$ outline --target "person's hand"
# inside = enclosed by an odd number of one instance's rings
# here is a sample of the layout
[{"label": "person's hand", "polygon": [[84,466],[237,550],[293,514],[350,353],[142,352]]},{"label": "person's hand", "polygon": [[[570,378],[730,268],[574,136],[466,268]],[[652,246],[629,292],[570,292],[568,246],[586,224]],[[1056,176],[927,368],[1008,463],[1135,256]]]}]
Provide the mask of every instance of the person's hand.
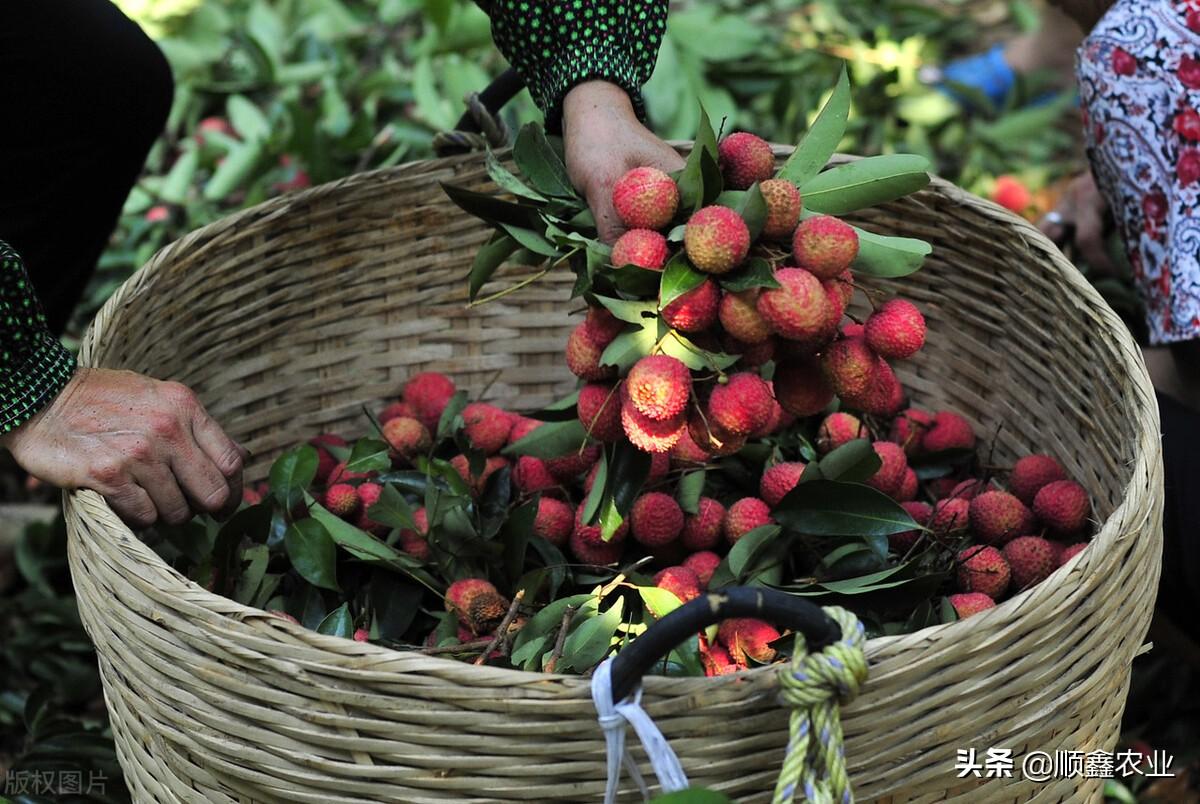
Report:
[{"label": "person's hand", "polygon": [[224,433],[188,388],[178,383],[164,382],[126,371],[81,368],[49,406],[10,433],[0,437],[0,446],[9,448],[19,466],[40,479],[66,489],[89,488],[104,496],[117,514],[133,527],[146,527],[160,520],[172,524],[184,523],[196,511],[222,515],[234,511],[242,498],[242,467],[247,453]]},{"label": "person's hand", "polygon": [[589,81],[576,86],[565,97],[563,103],[563,126],[566,166],[571,180],[578,191],[583,193],[596,221],[601,240],[611,243],[625,230],[614,209],[611,194],[613,185],[628,170],[641,166],[656,167],[666,172],[678,171],[684,164],[684,159],[672,148],[656,136],[638,120],[628,95],[618,86],[604,81]]},{"label": "person's hand", "polygon": [[1090,268],[1102,275],[1110,276],[1118,274],[1119,270],[1108,254],[1104,234],[1104,222],[1107,211],[1107,203],[1096,184],[1092,174],[1089,170],[1073,179],[1059,202],[1057,209],[1046,216],[1039,225],[1040,230],[1061,247],[1072,240]]}]

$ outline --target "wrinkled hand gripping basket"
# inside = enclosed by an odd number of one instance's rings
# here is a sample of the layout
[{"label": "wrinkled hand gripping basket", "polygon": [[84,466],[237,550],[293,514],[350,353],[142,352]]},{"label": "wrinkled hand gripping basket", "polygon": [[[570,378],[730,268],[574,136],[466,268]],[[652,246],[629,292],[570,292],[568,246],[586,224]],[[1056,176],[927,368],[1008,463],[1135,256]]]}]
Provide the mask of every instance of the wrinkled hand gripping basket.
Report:
[{"label": "wrinkled hand gripping basket", "polygon": [[[922,407],[950,406],[969,414],[983,434],[998,433],[997,463],[1034,450],[1053,453],[1093,492],[1103,524],[1090,550],[1032,590],[966,621],[867,642],[870,680],[842,714],[849,774],[859,801],[1048,801],[1097,799],[1102,780],[956,779],[957,749],[1112,750],[1128,687],[1130,662],[1148,627],[1160,565],[1161,469],[1156,404],[1138,350],[1115,315],[1051,244],[1024,222],[939,180],[926,191],[862,215],[859,221],[877,232],[925,237],[936,247],[924,270],[901,282],[930,321],[929,344],[916,361],[900,365],[900,377]],[[598,801],[605,787],[605,743],[585,679],[490,669],[320,635],[211,594],[174,573],[127,529],[95,493],[81,492],[66,497],[71,566],[84,622],[96,645],[122,765],[138,802]],[[361,405],[394,396],[410,372],[437,368],[476,393],[500,370],[487,396],[516,408],[535,410],[573,387],[561,356],[569,326],[571,275],[566,269],[496,303],[465,309],[466,270],[488,231],[448,202],[438,181],[488,188],[481,155],[436,160],[358,176],[277,199],[212,224],[165,248],[109,300],[83,341],[84,365],[127,368],[190,384],[217,418],[254,453],[249,476],[261,479],[277,452],[315,431],[364,432]],[[774,669],[764,668],[731,678],[647,678],[641,703],[663,731],[693,783],[722,790],[741,801],[768,801],[780,770],[790,722]],[[637,798],[627,779],[622,800]]]}]

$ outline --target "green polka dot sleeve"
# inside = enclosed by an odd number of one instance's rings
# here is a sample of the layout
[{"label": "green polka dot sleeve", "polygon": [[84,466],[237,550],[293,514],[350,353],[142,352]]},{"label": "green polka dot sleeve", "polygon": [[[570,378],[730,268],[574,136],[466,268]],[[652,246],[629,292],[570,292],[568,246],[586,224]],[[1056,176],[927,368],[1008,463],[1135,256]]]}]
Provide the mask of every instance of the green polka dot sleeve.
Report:
[{"label": "green polka dot sleeve", "polygon": [[499,49],[523,77],[535,101],[545,114],[547,128],[554,133],[560,129],[561,102],[566,93],[577,84],[590,80],[605,80],[621,86],[630,95],[639,116],[644,115],[641,87],[651,76],[666,24],[668,3],[660,0],[567,0],[563,2],[547,2],[536,0],[494,0],[480,3],[491,16],[493,37]]},{"label": "green polka dot sleeve", "polygon": [[29,419],[57,395],[73,374],[76,360],[47,328],[46,321],[20,258],[12,248],[0,240],[0,434],[8,433]]}]

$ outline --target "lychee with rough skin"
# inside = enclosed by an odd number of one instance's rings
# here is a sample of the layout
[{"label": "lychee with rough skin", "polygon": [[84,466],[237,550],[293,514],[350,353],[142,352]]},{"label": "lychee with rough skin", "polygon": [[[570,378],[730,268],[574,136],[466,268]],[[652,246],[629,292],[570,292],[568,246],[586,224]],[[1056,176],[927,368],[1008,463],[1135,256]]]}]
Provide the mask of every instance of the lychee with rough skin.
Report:
[{"label": "lychee with rough skin", "polygon": [[619,530],[620,538],[615,535],[609,542],[605,542],[600,538],[601,530],[599,526],[580,526],[577,522],[569,540],[569,547],[572,554],[581,563],[599,566],[603,566],[619,562],[624,552],[624,534]]},{"label": "lychee with rough skin", "polygon": [[890,496],[894,496],[898,493],[908,467],[906,454],[898,445],[888,441],[875,441],[872,446],[881,463],[880,467],[872,477],[867,480],[867,484]]},{"label": "lychee with rough skin", "polygon": [[1059,552],[1055,545],[1042,537],[1029,535],[1016,537],[1003,546],[1002,553],[1010,568],[1013,589],[1020,592],[1046,579],[1058,566]]},{"label": "lychee with rough skin", "polygon": [[702,208],[692,215],[685,228],[684,245],[688,258],[698,270],[712,274],[724,274],[741,264],[748,252],[750,244],[750,234],[745,222],[734,210],[716,205]]},{"label": "lychee with rough skin", "polygon": [[696,468],[706,465],[711,458],[710,454],[699,446],[691,436],[690,427],[684,430],[676,444],[670,449],[669,456],[673,466],[683,468]]},{"label": "lychee with rough skin", "polygon": [[1008,492],[994,490],[982,492],[969,501],[969,519],[972,532],[977,540],[986,544],[999,545],[1032,531],[1034,524],[1033,513],[1017,498]]},{"label": "lychee with rough skin", "polygon": [[494,454],[506,445],[513,426],[513,415],[487,403],[474,402],[465,406],[462,413],[464,424],[464,434],[469,442],[477,449],[488,455]]},{"label": "lychee with rough skin", "polygon": [[1058,480],[1043,486],[1036,494],[1033,507],[1033,511],[1037,518],[1051,533],[1061,537],[1074,535],[1082,531],[1086,525],[1090,509],[1090,501],[1088,493],[1080,484],[1070,480]]},{"label": "lychee with rough skin", "polygon": [[859,323],[851,321],[843,325],[841,331],[842,337],[847,338],[855,338],[853,337],[865,338],[865,327]]},{"label": "lychee with rough skin", "polygon": [[735,618],[723,621],[718,628],[718,640],[725,645],[734,661],[747,666],[751,660],[760,663],[769,663],[775,658],[776,652],[769,644],[780,638],[781,634],[775,627],[763,620],[752,618]]},{"label": "lychee with rough skin", "polygon": [[729,376],[726,383],[717,385],[711,392],[706,412],[709,420],[727,433],[737,436],[747,436],[761,428],[769,419],[774,399],[770,387],[759,375],[748,372],[741,372]]},{"label": "lychee with rough skin", "polygon": [[1038,492],[1045,486],[1053,482],[1067,479],[1066,473],[1060,463],[1051,456],[1040,454],[1035,454],[1022,457],[1014,465],[1009,478],[1009,487],[1015,496],[1027,505],[1032,505]]},{"label": "lychee with rough skin", "polygon": [[510,445],[519,441],[531,433],[543,424],[543,422],[535,419],[521,416],[517,416],[514,420],[513,426],[509,436],[508,442]]},{"label": "lychee with rough skin", "polygon": [[923,451],[923,444],[925,429],[932,425],[934,417],[930,414],[922,410],[913,407],[903,411],[893,420],[888,439],[900,445],[910,457],[920,455]]},{"label": "lychee with rough skin", "polygon": [[378,416],[379,425],[384,425],[390,420],[401,417],[406,417],[416,419],[418,418],[418,413],[415,407],[409,403],[402,400],[390,404],[382,410]]},{"label": "lychee with rough skin", "polygon": [[353,640],[359,642],[365,642],[369,641],[369,631],[362,628],[355,629],[353,636]]},{"label": "lychee with rough skin", "polygon": [[[918,541],[925,531],[915,529],[888,535],[889,546],[892,551],[900,555],[906,554]],[[927,526],[932,518],[933,510],[927,503],[916,501],[901,502],[901,506],[918,525]]]},{"label": "lychee with rough skin", "polygon": [[264,497],[260,492],[255,489],[248,486],[243,486],[242,499],[243,503],[249,506],[257,505],[261,503]]},{"label": "lychee with rough skin", "polygon": [[705,279],[701,284],[678,297],[663,308],[662,316],[667,325],[683,333],[698,333],[710,329],[717,319],[719,306],[721,299],[721,292],[717,284],[710,279]]},{"label": "lychee with rough skin", "polygon": [[701,412],[700,407],[694,407],[687,421],[687,432],[695,444],[709,455],[719,457],[734,454],[744,446],[747,437],[732,434],[728,432]]},{"label": "lychee with rough skin", "polygon": [[992,189],[991,200],[1012,212],[1021,214],[1032,204],[1032,194],[1026,185],[1019,178],[1009,175],[1003,175],[996,178]]},{"label": "lychee with rough skin", "polygon": [[653,453],[667,453],[678,441],[687,425],[686,410],[681,410],[677,416],[671,419],[661,420],[652,419],[642,414],[630,400],[628,394],[628,384],[621,386],[621,419],[623,428],[631,443],[641,451]]},{"label": "lychee with rough skin", "polygon": [[699,580],[701,590],[706,591],[713,576],[721,562],[720,555],[708,550],[693,553],[684,560],[683,565],[695,572]]},{"label": "lychee with rough skin", "polygon": [[964,619],[985,610],[996,606],[995,601],[987,595],[980,592],[952,594],[948,598],[959,619]]},{"label": "lychee with rough skin", "polygon": [[775,160],[770,144],[759,136],[745,132],[737,132],[726,137],[718,144],[718,162],[726,188],[733,190],[746,190],[756,182],[764,182],[772,177],[775,171]]},{"label": "lychee with rough skin", "polygon": [[[682,566],[674,566],[663,569],[654,576],[655,586],[670,592],[676,596],[681,602],[685,603],[700,596],[702,589],[700,579],[695,570]],[[656,612],[656,616],[662,616]]]},{"label": "lychee with rough skin", "polygon": [[426,509],[422,506],[413,512],[413,523],[416,529],[400,529],[399,534],[399,545],[402,551],[421,561],[426,561],[430,558],[432,551],[428,541],[429,526]]},{"label": "lychee with rough skin", "polygon": [[763,237],[774,240],[789,240],[797,227],[802,209],[802,197],[796,185],[789,181],[781,179],[768,179],[760,183],[760,191],[767,207],[766,218],[761,233]]},{"label": "lychee with rough skin", "polygon": [[665,172],[653,167],[637,167],[624,174],[613,186],[613,203],[618,215],[627,228],[656,230],[665,227],[674,218],[679,202],[679,191],[677,185]]},{"label": "lychee with rough skin", "polygon": [[638,413],[654,421],[676,420],[684,410],[691,395],[691,375],[687,366],[679,360],[667,355],[660,354],[643,357],[630,370],[622,390]]},{"label": "lychee with rough skin", "polygon": [[600,441],[611,442],[619,440],[623,437],[623,431],[620,414],[621,398],[614,385],[610,383],[588,383],[580,389],[577,405],[578,417],[590,436]]},{"label": "lychee with rough skin", "polygon": [[565,546],[574,528],[575,520],[575,508],[570,504],[548,496],[544,496],[539,499],[538,507],[533,526],[533,533],[554,545],[560,547]]},{"label": "lychee with rough skin", "polygon": [[1010,584],[1011,570],[1005,558],[997,548],[990,546],[971,546],[958,553],[957,585],[961,592],[979,592],[997,601],[1004,595]]},{"label": "lychee with rough skin", "polygon": [[773,381],[774,393],[776,398],[785,411],[800,418],[814,415],[826,409],[833,400],[835,394],[822,369],[820,362],[814,358],[788,360],[777,365]]},{"label": "lychee with rough skin", "polygon": [[382,425],[382,435],[394,452],[406,459],[410,460],[416,456],[427,453],[432,448],[432,438],[427,428],[417,419],[404,416],[400,416],[391,419]]},{"label": "lychee with rough skin", "polygon": [[801,268],[785,267],[776,271],[774,277],[779,284],[779,288],[765,288],[760,292],[756,305],[757,310],[775,333],[786,339],[805,341],[817,340],[825,333],[830,317],[830,303],[825,288],[814,274]]},{"label": "lychee with rough skin", "polygon": [[460,620],[476,635],[488,634],[494,631],[504,618],[511,603],[499,593],[481,593],[471,599],[465,618],[460,616]]},{"label": "lychee with rough skin", "polygon": [[379,501],[383,490],[382,486],[371,482],[364,482],[355,489],[359,499],[359,512],[355,523],[358,528],[378,536],[386,535],[389,530],[388,526],[371,519],[368,514],[369,509]]},{"label": "lychee with rough skin", "polygon": [[609,343],[619,335],[628,324],[617,318],[605,307],[598,305],[588,307],[584,323],[586,323],[591,337],[598,342]]},{"label": "lychee with rough skin", "polygon": [[912,357],[924,346],[926,334],[926,323],[922,314],[911,302],[901,299],[891,299],[882,305],[868,317],[864,328],[866,342],[876,353],[886,358],[900,360]]},{"label": "lychee with rough skin", "polygon": [[774,397],[774,384],[771,380],[767,384],[772,396],[771,413],[766,423],[750,435],[751,438],[762,438],[779,432],[795,423],[795,417],[784,409]]},{"label": "lychee with rough skin", "polygon": [[468,612],[473,601],[481,595],[498,595],[498,589],[489,581],[482,578],[468,578],[452,582],[445,592],[445,602],[446,610],[459,616],[460,620]]},{"label": "lychee with rough skin", "polygon": [[[853,274],[849,269],[831,279],[822,281],[836,288],[841,298],[843,309],[851,303],[856,286]],[[865,336],[865,329],[862,325],[852,321],[843,329],[843,333],[848,337],[855,335]],[[849,333],[845,330],[855,326],[858,330]]]},{"label": "lychee with rough skin", "polygon": [[793,236],[793,255],[796,263],[822,279],[832,278],[849,269],[859,253],[859,238],[853,227],[837,218],[826,215],[818,215],[800,222]]},{"label": "lychee with rough skin", "polygon": [[524,455],[517,458],[512,470],[511,480],[522,495],[531,495],[539,491],[547,491],[558,488],[559,483],[546,465],[545,461],[534,456]]},{"label": "lychee with rough skin", "polygon": [[756,304],[760,294],[760,288],[751,288],[740,292],[727,292],[723,294],[718,309],[718,317],[726,332],[741,343],[749,345],[763,343],[772,336],[772,328],[757,310]]},{"label": "lychee with rough skin", "polygon": [[697,512],[686,516],[680,538],[681,543],[685,548],[695,551],[709,551],[718,544],[723,532],[726,509],[719,501],[708,497],[701,497],[697,506]]},{"label": "lychee with rough skin", "polygon": [[598,462],[601,452],[601,447],[597,444],[588,444],[583,450],[571,452],[565,455],[545,460],[546,466],[554,476],[562,482],[568,482],[591,469]]},{"label": "lychee with rough skin", "polygon": [[783,462],[770,467],[764,472],[760,481],[760,497],[771,507],[777,506],[787,493],[794,489],[799,482],[806,465],[801,462]]},{"label": "lychee with rough skin", "polygon": [[826,295],[827,307],[827,314],[824,326],[812,339],[804,342],[804,346],[810,346],[815,352],[823,349],[835,340],[839,332],[839,326],[845,315],[845,304],[838,280],[821,280],[821,285]]},{"label": "lychee with rough skin", "polygon": [[1058,553],[1057,564],[1060,568],[1069,562],[1077,555],[1088,547],[1088,543],[1075,543],[1064,548]]},{"label": "lychee with rough skin", "polygon": [[646,481],[647,486],[653,484],[663,479],[669,473],[671,465],[671,459],[669,453],[652,453],[650,467]]},{"label": "lychee with rough skin", "polygon": [[575,327],[568,338],[566,349],[566,362],[569,370],[578,377],[591,381],[605,380],[615,376],[617,369],[613,366],[601,365],[602,355],[612,339],[605,339],[605,333],[596,331],[595,327],[584,321]]},{"label": "lychee with rough skin", "polygon": [[969,450],[975,448],[976,438],[970,423],[963,417],[951,411],[940,411],[935,415],[932,423],[925,433],[922,445],[925,452],[935,453],[953,449],[962,449]]},{"label": "lychee with rough skin", "polygon": [[727,510],[723,527],[724,534],[729,544],[734,544],[747,533],[759,527],[775,523],[770,514],[770,507],[764,500],[753,497],[746,497],[734,502]]},{"label": "lychee with rough skin", "polygon": [[827,377],[835,392],[840,396],[862,397],[868,392],[877,372],[879,360],[863,338],[845,338],[834,343],[824,354],[822,364]]},{"label": "lychee with rough skin", "polygon": [[967,529],[969,522],[969,501],[959,498],[947,498],[939,501],[935,504],[929,526],[936,534],[945,534],[959,532]]},{"label": "lychee with rough skin", "polygon": [[348,483],[359,480],[367,480],[373,477],[375,473],[348,470],[346,461],[341,461],[331,470],[327,479],[327,484],[332,485],[342,483]]},{"label": "lychee with rough skin", "polygon": [[343,520],[352,521],[359,511],[360,501],[355,487],[346,483],[337,483],[329,487],[324,496],[323,504],[326,509]]},{"label": "lychee with rough skin", "polygon": [[630,511],[629,521],[631,534],[635,540],[649,548],[657,548],[674,542],[683,530],[685,519],[683,512],[676,500],[669,495],[662,492],[649,492],[637,498]]},{"label": "lychee with rough skin", "polygon": [[494,473],[509,465],[509,461],[501,456],[492,456],[487,458],[483,469],[478,477],[472,475],[469,460],[466,455],[457,455],[450,459],[449,463],[472,492],[477,495],[482,494],[486,488],[488,481]]},{"label": "lychee with rough skin", "polygon": [[899,502],[914,501],[919,491],[919,480],[915,471],[910,467],[906,469],[904,477],[899,488],[893,498]]},{"label": "lychee with rough skin", "polygon": [[734,674],[742,670],[733,660],[728,651],[723,645],[716,643],[709,645],[704,644],[703,636],[701,639],[700,658],[705,671],[706,678]]},{"label": "lychee with rough skin", "polygon": [[338,460],[326,448],[331,446],[342,447],[348,446],[348,442],[341,437],[331,434],[321,434],[309,440],[309,444],[316,449],[318,458],[318,466],[315,478],[316,482],[323,484],[327,482],[332,471],[338,464]]},{"label": "lychee with rough skin", "polygon": [[431,432],[435,432],[441,416],[456,391],[455,383],[447,376],[438,372],[424,372],[415,375],[406,382],[402,392],[403,400],[413,406],[421,423]]},{"label": "lychee with rough skin", "polygon": [[978,478],[966,478],[953,486],[945,496],[949,498],[963,499],[970,502],[980,495],[990,490],[996,490],[982,479]]},{"label": "lychee with rough skin", "polygon": [[657,231],[646,229],[630,229],[620,236],[612,247],[611,264],[618,268],[628,265],[632,265],[649,270],[661,271],[669,256],[669,249],[666,237]]},{"label": "lychee with rough skin", "polygon": [[892,368],[882,357],[878,357],[871,381],[866,392],[860,395],[847,394],[842,398],[847,405],[857,408],[867,414],[880,417],[892,417],[903,408],[906,402],[903,389]]}]

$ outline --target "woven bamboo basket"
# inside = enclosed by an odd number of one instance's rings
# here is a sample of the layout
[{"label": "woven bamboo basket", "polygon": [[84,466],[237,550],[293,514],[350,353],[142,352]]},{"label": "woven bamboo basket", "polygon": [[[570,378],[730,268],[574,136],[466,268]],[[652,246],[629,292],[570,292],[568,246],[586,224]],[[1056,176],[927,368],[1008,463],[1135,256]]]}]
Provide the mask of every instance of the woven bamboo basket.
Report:
[{"label": "woven bamboo basket", "polygon": [[[877,232],[926,237],[936,248],[923,271],[902,281],[903,294],[920,304],[930,324],[929,343],[918,359],[902,365],[901,378],[920,406],[958,408],[995,441],[997,463],[1034,450],[1053,453],[1092,491],[1101,526],[1090,549],[1041,585],[969,620],[868,642],[870,677],[864,691],[844,712],[847,757],[856,793],[864,801],[1049,801],[1098,799],[1101,779],[1028,782],[1019,773],[1021,755],[1033,751],[1113,749],[1135,655],[1148,628],[1160,566],[1161,466],[1156,403],[1138,351],[1117,317],[1051,244],[1024,221],[936,179],[926,191],[862,215],[857,221]],[[97,494],[85,491],[66,497],[72,571],[83,619],[96,646],[122,766],[137,802],[287,802],[596,801],[604,790],[604,746],[585,679],[481,667],[317,634],[207,592],[171,570],[118,519]],[[247,473],[261,479],[278,451],[319,430],[364,434],[361,406],[396,395],[406,377],[417,370],[441,370],[475,393],[500,373],[487,395],[516,409],[536,409],[574,387],[560,356],[573,314],[567,270],[495,302],[467,310],[465,273],[486,229],[451,205],[437,182],[489,189],[481,157],[465,156],[413,164],[347,179],[265,203],[199,230],[162,250],[109,300],[83,341],[84,365],[127,368],[185,382],[254,456]],[[644,703],[678,753],[692,781],[746,801],[767,801],[783,755],[787,721],[772,668],[727,678],[647,678]],[[1013,748],[1019,772],[1009,779],[955,779],[956,749]]]}]

